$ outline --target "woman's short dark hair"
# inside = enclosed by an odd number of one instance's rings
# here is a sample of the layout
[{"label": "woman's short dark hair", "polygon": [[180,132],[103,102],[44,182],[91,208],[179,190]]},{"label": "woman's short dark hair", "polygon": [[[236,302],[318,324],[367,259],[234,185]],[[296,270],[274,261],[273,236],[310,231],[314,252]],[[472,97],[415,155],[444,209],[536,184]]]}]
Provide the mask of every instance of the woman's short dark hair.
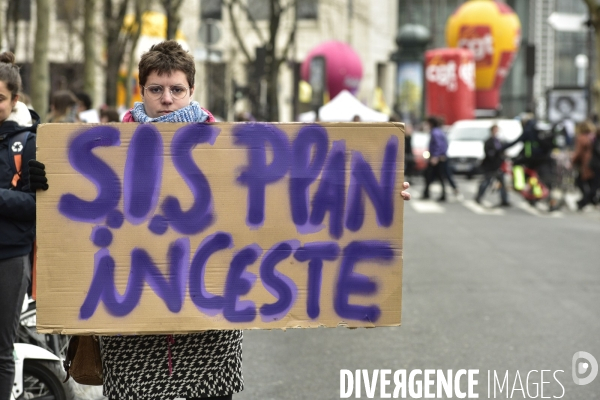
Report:
[{"label": "woman's short dark hair", "polygon": [[194,87],[195,71],[195,63],[193,57],[186,51],[182,47],[179,43],[174,40],[167,40],[152,46],[149,51],[143,54],[138,65],[139,71],[139,79],[140,85],[145,86],[148,77],[152,72],[156,72],[159,76],[165,74],[169,75],[174,71],[182,71],[186,76],[190,87]]},{"label": "woman's short dark hair", "polygon": [[4,52],[0,54],[0,81],[4,82],[7,88],[11,93],[11,100],[15,98],[19,93],[21,89],[21,79],[19,71],[19,67],[15,63],[15,55],[11,52]]},{"label": "woman's short dark hair", "polygon": [[439,127],[441,126],[441,122],[439,118],[435,116],[429,116],[427,119],[428,124],[433,128]]}]

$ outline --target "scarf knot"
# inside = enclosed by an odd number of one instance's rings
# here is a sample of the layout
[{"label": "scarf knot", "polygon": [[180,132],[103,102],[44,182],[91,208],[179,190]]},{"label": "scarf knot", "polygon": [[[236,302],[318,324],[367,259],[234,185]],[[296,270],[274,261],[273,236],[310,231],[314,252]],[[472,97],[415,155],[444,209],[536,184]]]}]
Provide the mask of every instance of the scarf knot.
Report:
[{"label": "scarf knot", "polygon": [[144,106],[142,102],[136,102],[131,112],[135,121],[141,123],[161,122],[176,123],[199,123],[206,122],[209,118],[209,114],[201,108],[198,102],[192,101],[188,106],[156,118],[150,118],[146,113]]}]

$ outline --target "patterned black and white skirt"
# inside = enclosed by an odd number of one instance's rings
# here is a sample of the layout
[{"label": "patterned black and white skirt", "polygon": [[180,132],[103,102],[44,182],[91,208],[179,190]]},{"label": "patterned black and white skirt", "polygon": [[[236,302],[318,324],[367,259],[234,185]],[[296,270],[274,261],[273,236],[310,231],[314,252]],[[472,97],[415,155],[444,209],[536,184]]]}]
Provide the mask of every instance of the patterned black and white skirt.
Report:
[{"label": "patterned black and white skirt", "polygon": [[221,330],[190,334],[167,336],[146,335],[134,336],[102,336],[102,352],[104,383],[104,395],[110,399],[127,400],[171,400],[177,398],[200,398],[224,396],[240,392],[243,388],[242,365],[242,330]]}]

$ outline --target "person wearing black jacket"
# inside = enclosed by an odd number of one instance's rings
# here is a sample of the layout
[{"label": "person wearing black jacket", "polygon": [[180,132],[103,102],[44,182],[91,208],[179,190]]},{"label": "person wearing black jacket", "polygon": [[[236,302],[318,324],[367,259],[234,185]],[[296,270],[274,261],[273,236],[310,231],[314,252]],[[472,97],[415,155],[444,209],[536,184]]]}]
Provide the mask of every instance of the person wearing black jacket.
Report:
[{"label": "person wearing black jacket", "polygon": [[[40,118],[35,112],[28,110],[26,105],[18,101],[21,82],[18,68],[14,62],[14,54],[3,52],[0,56],[0,399],[10,398],[14,380],[13,344],[16,336],[21,308],[30,279],[30,257],[35,237],[35,190],[48,188],[43,164],[35,162],[35,131]],[[21,151],[21,173],[16,175],[14,153]],[[30,132],[25,143],[14,140],[15,135],[25,131]]]},{"label": "person wearing black jacket", "polygon": [[497,136],[498,130],[498,125],[493,125],[490,129],[490,138],[487,139],[484,144],[484,148],[485,156],[482,162],[481,167],[484,173],[484,177],[479,186],[478,192],[475,201],[480,204],[483,195],[488,186],[491,184],[494,179],[498,181],[500,185],[501,206],[510,206],[507,192],[504,180],[504,174],[501,168],[504,158],[504,148],[505,148]]}]

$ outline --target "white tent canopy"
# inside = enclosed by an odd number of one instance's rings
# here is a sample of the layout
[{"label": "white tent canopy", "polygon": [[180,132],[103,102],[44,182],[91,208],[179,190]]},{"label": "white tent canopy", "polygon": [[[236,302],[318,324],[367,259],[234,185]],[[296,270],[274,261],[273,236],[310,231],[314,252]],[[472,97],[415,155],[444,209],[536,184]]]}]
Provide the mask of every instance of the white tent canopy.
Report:
[{"label": "white tent canopy", "polygon": [[[389,116],[383,113],[374,110],[366,106],[362,103],[347,90],[343,90],[333,99],[319,109],[319,119],[323,122],[350,122],[356,114],[361,118],[361,122],[388,122]],[[315,111],[310,111],[299,115],[299,122],[315,122]]]}]

